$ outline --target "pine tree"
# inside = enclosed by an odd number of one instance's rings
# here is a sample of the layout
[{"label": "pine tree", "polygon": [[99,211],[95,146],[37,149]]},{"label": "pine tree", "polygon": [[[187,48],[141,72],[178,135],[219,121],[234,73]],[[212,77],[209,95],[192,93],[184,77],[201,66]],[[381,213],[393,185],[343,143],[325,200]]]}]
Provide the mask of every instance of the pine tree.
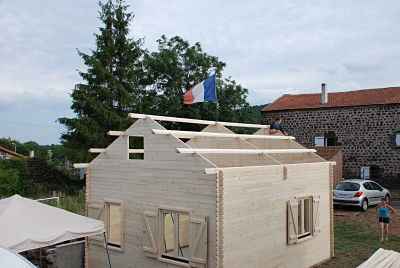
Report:
[{"label": "pine tree", "polygon": [[79,73],[84,82],[76,85],[72,93],[72,110],[76,113],[76,118],[60,118],[59,121],[66,126],[67,130],[61,137],[69,159],[76,161],[87,161],[90,157],[86,151],[91,147],[102,147],[109,144],[110,138],[105,134],[109,130],[118,130],[127,128],[129,121],[127,114],[134,111],[143,112],[145,107],[150,108],[146,100],[151,92],[145,90],[143,84],[143,76],[142,60],[144,52],[141,39],[136,40],[129,38],[129,26],[134,16],[127,11],[128,7],[123,0],[109,0],[105,3],[100,3],[99,18],[102,24],[96,37],[96,48],[89,54],[77,50],[86,66],[86,70]]}]

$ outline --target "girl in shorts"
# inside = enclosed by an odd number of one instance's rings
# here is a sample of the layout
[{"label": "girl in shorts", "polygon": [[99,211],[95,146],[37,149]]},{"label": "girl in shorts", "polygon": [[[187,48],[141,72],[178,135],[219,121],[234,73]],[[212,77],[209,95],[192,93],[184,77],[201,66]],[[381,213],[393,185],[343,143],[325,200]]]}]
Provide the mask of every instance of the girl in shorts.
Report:
[{"label": "girl in shorts", "polygon": [[395,209],[389,205],[386,199],[382,199],[382,201],[378,207],[377,206],[378,216],[378,220],[381,228],[380,229],[380,241],[383,242],[384,240],[388,240],[389,231],[390,217],[390,212],[395,213]]}]

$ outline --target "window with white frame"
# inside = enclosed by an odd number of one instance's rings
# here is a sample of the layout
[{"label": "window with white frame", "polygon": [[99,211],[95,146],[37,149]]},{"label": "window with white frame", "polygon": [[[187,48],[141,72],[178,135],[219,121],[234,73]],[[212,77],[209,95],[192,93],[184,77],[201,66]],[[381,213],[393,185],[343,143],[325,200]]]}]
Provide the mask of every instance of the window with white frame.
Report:
[{"label": "window with white frame", "polygon": [[297,197],[292,199],[288,201],[287,220],[287,232],[288,244],[294,244],[302,241],[309,237],[314,236],[319,232],[319,196],[313,195],[314,196]]},{"label": "window with white frame", "polygon": [[323,136],[318,136],[314,137],[314,146],[319,147],[325,147],[326,145],[326,138]]},{"label": "window with white frame", "polygon": [[144,159],[144,137],[142,136],[129,136],[129,145],[128,149],[129,159],[142,160]]},{"label": "window with white frame", "polygon": [[123,217],[122,204],[119,202],[105,202],[105,223],[107,239],[108,245],[114,247],[121,248],[123,240],[123,226],[122,221]]},{"label": "window with white frame", "polygon": [[189,214],[185,212],[181,212],[168,210],[160,210],[161,222],[162,241],[161,252],[161,257],[169,260],[187,263],[189,262],[190,253],[189,250]]}]

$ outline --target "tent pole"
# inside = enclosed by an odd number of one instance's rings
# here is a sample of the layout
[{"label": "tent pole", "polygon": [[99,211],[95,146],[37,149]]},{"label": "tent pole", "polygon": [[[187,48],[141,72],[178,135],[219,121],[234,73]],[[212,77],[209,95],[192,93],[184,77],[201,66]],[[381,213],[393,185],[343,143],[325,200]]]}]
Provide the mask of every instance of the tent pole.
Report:
[{"label": "tent pole", "polygon": [[109,253],[107,240],[106,238],[106,234],[107,233],[103,232],[104,240],[105,248],[106,250],[108,263],[110,268],[111,268],[111,264],[110,257]]}]

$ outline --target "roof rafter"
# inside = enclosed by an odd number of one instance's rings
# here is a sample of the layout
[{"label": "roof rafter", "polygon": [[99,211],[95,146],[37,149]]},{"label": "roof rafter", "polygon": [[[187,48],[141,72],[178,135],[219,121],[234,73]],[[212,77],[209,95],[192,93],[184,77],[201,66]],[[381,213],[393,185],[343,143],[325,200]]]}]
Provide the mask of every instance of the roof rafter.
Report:
[{"label": "roof rafter", "polygon": [[89,163],[74,163],[73,166],[75,169],[86,168],[90,167],[89,166]]},{"label": "roof rafter", "polygon": [[102,153],[106,151],[106,149],[104,148],[90,148],[88,151],[91,153]]},{"label": "roof rafter", "polygon": [[206,137],[213,137],[230,138],[253,139],[264,139],[285,140],[294,140],[295,138],[291,136],[285,136],[263,135],[255,135],[243,134],[227,133],[205,132],[184,131],[172,130],[152,129],[152,133],[159,135],[173,135],[178,138],[183,138]]},{"label": "roof rafter", "polygon": [[123,131],[113,131],[111,130],[106,133],[110,136],[120,136],[125,135],[125,132]]},{"label": "roof rafter", "polygon": [[202,148],[177,148],[178,153],[187,154],[195,153],[204,154],[288,154],[309,153],[314,153],[317,151],[314,149],[224,149]]},{"label": "roof rafter", "polygon": [[195,119],[186,118],[170,117],[164,116],[150,115],[144,114],[130,113],[127,115],[131,118],[141,119],[150,118],[157,121],[179,122],[184,123],[198,124],[209,125],[218,124],[226,126],[236,127],[251,128],[269,128],[269,125],[255,124],[238,123],[232,122],[226,122],[214,121]]}]

